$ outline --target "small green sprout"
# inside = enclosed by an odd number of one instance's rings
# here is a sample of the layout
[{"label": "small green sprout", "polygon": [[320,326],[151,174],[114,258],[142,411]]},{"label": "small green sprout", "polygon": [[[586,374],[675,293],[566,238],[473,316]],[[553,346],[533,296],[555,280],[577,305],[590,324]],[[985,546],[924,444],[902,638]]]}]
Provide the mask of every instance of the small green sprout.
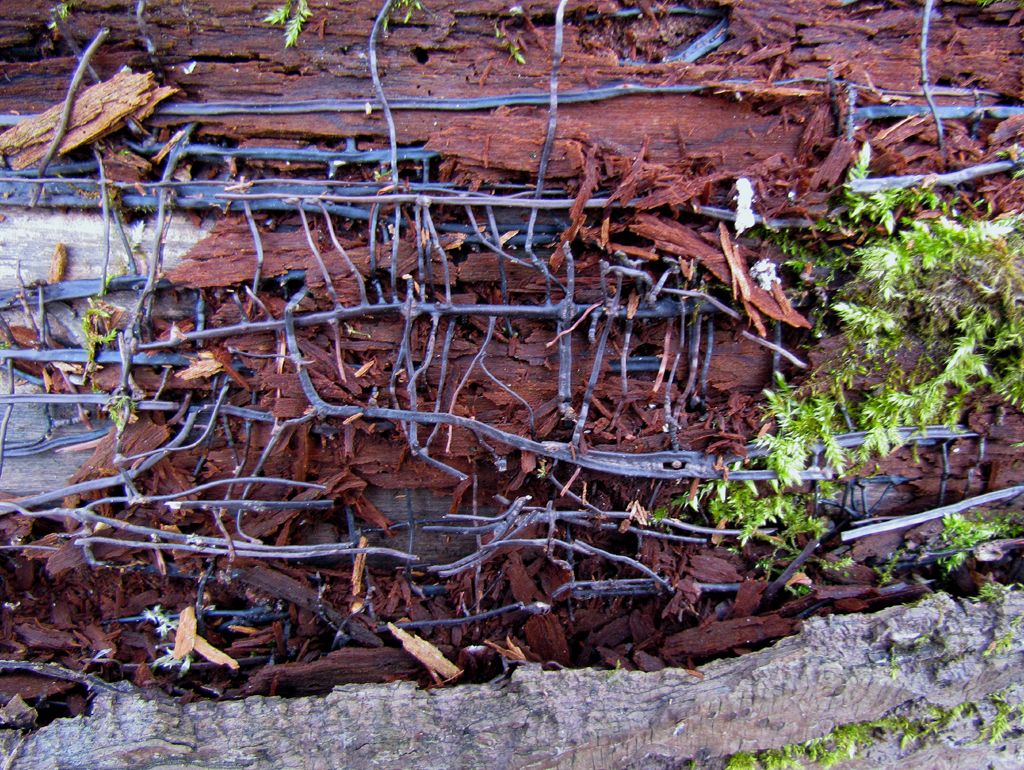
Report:
[{"label": "small green sprout", "polygon": [[84,346],[87,354],[84,376],[87,381],[97,369],[96,360],[96,353],[102,346],[111,343],[117,338],[117,327],[111,328],[111,321],[114,313],[113,308],[102,301],[89,298],[89,304],[83,313],[81,323],[85,342]]},{"label": "small green sprout", "polygon": [[[155,670],[177,670],[177,676],[181,677],[189,672],[193,659],[191,652],[180,659],[175,658],[169,650],[163,655],[155,659],[151,664],[151,668]],[[161,649],[167,649],[166,644]]]},{"label": "small green sprout", "polygon": [[69,17],[71,12],[79,0],[64,0],[50,9],[50,20],[46,26],[52,31],[57,31],[61,22],[65,21]]},{"label": "small green sprout", "polygon": [[414,12],[426,10],[420,0],[392,0],[391,6],[389,11],[383,22],[383,28],[386,32],[392,19],[396,19],[400,24],[407,24],[411,19]]},{"label": "small green sprout", "polygon": [[[179,677],[187,675],[193,661],[193,656],[189,654],[180,659],[174,658],[170,645],[163,644],[158,647],[166,652],[149,664],[153,670],[176,670]],[[159,637],[165,640],[178,626],[178,620],[165,611],[161,605],[157,604],[151,608],[145,610],[142,614],[143,619],[152,623]]]},{"label": "small green sprout", "polygon": [[275,8],[263,19],[264,23],[274,26],[280,26],[284,28],[285,44],[286,48],[295,46],[305,24],[312,14],[307,0],[286,0],[283,4]]},{"label": "small green sprout", "polygon": [[502,27],[497,24],[495,26],[495,38],[500,41],[501,45],[509,54],[510,58],[520,65],[526,65],[526,59],[523,53],[522,48],[518,40],[510,37]]},{"label": "small green sprout", "polygon": [[538,458],[537,466],[533,474],[539,479],[543,479],[547,478],[550,470],[547,458],[540,457],[542,458]]},{"label": "small green sprout", "polygon": [[165,638],[173,631],[177,629],[178,621],[166,612],[159,603],[151,608],[144,610],[142,614],[143,619],[154,624],[157,632],[161,639]]},{"label": "small green sprout", "polygon": [[123,393],[111,396],[106,405],[106,409],[111,419],[114,423],[118,434],[122,433],[129,424],[133,423],[137,419],[136,414],[136,404],[130,395]]}]

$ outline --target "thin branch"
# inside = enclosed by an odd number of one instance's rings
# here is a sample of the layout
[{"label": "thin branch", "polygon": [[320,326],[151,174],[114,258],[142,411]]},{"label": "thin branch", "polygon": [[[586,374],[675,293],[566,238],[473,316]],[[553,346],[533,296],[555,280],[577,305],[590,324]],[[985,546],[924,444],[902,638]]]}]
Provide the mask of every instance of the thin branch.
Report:
[{"label": "thin branch", "polygon": [[103,27],[96,35],[83,53],[69,85],[61,112],[50,144],[38,167],[37,177],[43,178],[49,164],[58,150],[67,130],[74,104],[76,94],[89,65],[90,60],[102,44],[109,33],[109,29]]},{"label": "thin branch", "polygon": [[843,542],[848,542],[879,533],[904,529],[956,514],[975,507],[1005,500],[1024,494],[1024,485],[1017,485],[1012,487],[979,495],[959,502],[913,515],[906,516],[861,527],[843,532],[841,537]]},{"label": "thin branch", "polygon": [[931,88],[928,70],[928,42],[931,18],[934,6],[934,0],[925,0],[923,13],[920,46],[921,86],[936,125],[938,147],[944,158],[946,153],[943,124],[938,112]]}]

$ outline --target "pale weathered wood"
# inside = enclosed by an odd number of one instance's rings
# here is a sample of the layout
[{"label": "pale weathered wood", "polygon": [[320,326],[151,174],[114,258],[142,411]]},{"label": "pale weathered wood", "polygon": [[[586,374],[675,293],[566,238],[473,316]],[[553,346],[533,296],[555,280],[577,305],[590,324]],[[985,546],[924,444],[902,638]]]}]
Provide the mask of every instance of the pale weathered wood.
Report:
[{"label": "pale weathered wood", "polygon": [[[101,275],[105,232],[103,217],[97,213],[47,209],[7,208],[0,219],[0,287],[11,289],[23,284],[30,287],[46,280],[57,244],[64,244],[68,254],[66,280],[96,278]],[[47,491],[65,482],[89,455],[89,451],[47,453],[6,460],[0,478],[0,495],[18,496]],[[186,252],[208,232],[209,227],[198,224],[194,218],[179,214],[171,217],[163,248],[163,264],[166,270],[177,266]],[[41,407],[20,404],[13,410],[6,440],[13,442],[26,442],[40,438],[45,428]],[[54,338],[80,342],[81,322],[78,312],[83,304],[51,303],[46,310]],[[126,230],[140,267],[145,267],[152,256],[154,217],[149,215],[127,223]],[[109,275],[135,271],[112,225],[110,235]],[[4,314],[12,326],[29,326],[22,311],[15,309]],[[17,392],[31,392],[34,388],[16,378]],[[8,382],[3,378],[0,383],[3,392],[7,392]]]},{"label": "pale weathered wood", "polygon": [[[82,212],[48,208],[13,208],[4,208],[0,220],[0,287],[7,289],[19,287],[17,272],[20,264],[22,281],[30,286],[47,278],[54,250],[58,243],[64,244],[68,250],[67,280],[94,278],[100,276],[104,251],[104,225],[102,217],[96,212]],[[163,267],[168,270],[178,265],[181,257],[210,229],[197,224],[191,216],[178,213],[172,215],[163,248]],[[125,223],[129,240],[137,256],[147,265],[152,252],[154,217],[150,215]],[[133,271],[115,227],[112,223],[110,237],[110,276]]]},{"label": "pale weathered wood", "polygon": [[[28,736],[8,767],[17,769],[76,768],[248,768],[252,769],[401,768],[645,768],[720,767],[728,754],[777,747],[827,734],[837,725],[875,719],[894,712],[913,718],[927,716],[929,706],[947,708],[1005,690],[1011,698],[1021,693],[1024,632],[1013,624],[1024,612],[1024,594],[1016,593],[995,604],[962,602],[940,594],[914,606],[895,607],[874,615],[836,616],[808,621],[803,632],[763,651],[703,666],[700,678],[674,668],[654,673],[519,669],[508,681],[424,691],[410,684],[343,686],[326,696],[289,699],[257,697],[231,702],[198,702],[182,705],[162,697],[147,698],[123,683],[121,694],[98,693],[90,715],[56,722]],[[965,755],[944,745],[951,733],[899,750],[898,738],[869,752],[871,763],[851,763],[850,767],[1020,767],[1024,753],[1019,731],[998,745],[974,744]],[[15,751],[17,734],[0,734],[0,744],[7,753]],[[992,654],[991,642],[1006,638],[1006,646]]]}]

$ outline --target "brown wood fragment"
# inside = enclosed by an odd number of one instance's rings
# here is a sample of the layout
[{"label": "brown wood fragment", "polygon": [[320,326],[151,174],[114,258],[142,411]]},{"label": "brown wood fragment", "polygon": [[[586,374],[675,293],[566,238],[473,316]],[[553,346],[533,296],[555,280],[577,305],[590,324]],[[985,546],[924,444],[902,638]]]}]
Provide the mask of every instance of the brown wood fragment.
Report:
[{"label": "brown wood fragment", "polygon": [[[58,154],[63,154],[75,148],[94,141],[118,129],[129,119],[141,120],[149,115],[160,102],[178,91],[174,87],[158,86],[152,73],[133,73],[124,70],[108,80],[84,90],[75,100],[67,130],[58,149]],[[15,169],[24,169],[41,160],[53,138],[64,105],[58,104],[39,115],[22,121],[0,135],[0,152]]]},{"label": "brown wood fragment", "polygon": [[416,635],[403,630],[392,623],[388,623],[387,628],[401,643],[404,650],[419,661],[428,671],[437,683],[449,682],[462,674],[462,670],[446,658],[436,646]]},{"label": "brown wood fragment", "polygon": [[767,332],[762,319],[751,303],[753,287],[750,281],[745,261],[739,255],[725,224],[719,222],[719,236],[725,258],[729,271],[733,296],[741,301],[747,315],[761,336],[765,337]]},{"label": "brown wood fragment", "polygon": [[50,696],[64,692],[74,687],[74,682],[40,676],[27,673],[12,672],[0,674],[0,700],[5,702],[16,695],[20,694],[22,698],[30,699]]},{"label": "brown wood fragment", "polygon": [[47,282],[52,284],[57,283],[63,280],[66,274],[68,265],[68,250],[66,245],[59,241],[55,246],[48,273]]},{"label": "brown wood fragment", "polygon": [[725,559],[709,554],[697,554],[689,556],[689,567],[696,581],[714,583],[718,582],[725,583],[737,582],[743,579],[734,565]]},{"label": "brown wood fragment", "polygon": [[[149,452],[163,445],[169,439],[170,431],[166,426],[153,423],[147,415],[141,414],[136,421],[126,426],[123,434],[121,451],[126,456]],[[116,440],[116,431],[112,428],[100,442],[89,459],[73,474],[68,483],[73,484],[95,478],[116,474],[113,462]]]},{"label": "brown wood fragment", "polygon": [[767,587],[767,582],[762,580],[744,580],[740,585],[731,613],[733,619],[751,616],[756,610],[760,602],[761,596]]},{"label": "brown wood fragment", "polygon": [[327,602],[313,589],[290,576],[263,566],[257,566],[243,571],[240,575],[240,579],[252,586],[276,598],[290,602],[303,609],[323,615],[334,625],[342,625],[348,618]]},{"label": "brown wood fragment", "polygon": [[853,141],[835,140],[829,153],[816,169],[809,183],[810,189],[830,189],[839,181],[854,158],[856,153],[856,146]]},{"label": "brown wood fragment", "polygon": [[178,625],[175,634],[175,643],[171,655],[176,660],[181,660],[187,655],[191,653],[196,646],[197,634],[197,618],[194,607],[190,605],[182,609],[179,615]]},{"label": "brown wood fragment", "polygon": [[508,554],[505,570],[513,596],[517,601],[527,604],[544,598],[538,589],[535,582],[528,574],[519,553],[514,551]]},{"label": "brown wood fragment", "polygon": [[661,650],[663,658],[673,664],[682,664],[689,658],[699,658],[725,653],[736,647],[754,644],[788,635],[794,632],[801,621],[791,618],[784,618],[775,614],[713,622],[677,633],[667,638]]},{"label": "brown wood fragment", "polygon": [[565,666],[571,665],[568,643],[563,627],[557,616],[551,613],[532,615],[525,624],[523,630],[526,637],[527,644],[533,653],[543,662],[553,661]]},{"label": "brown wood fragment", "polygon": [[381,647],[377,648],[344,648],[330,653],[312,662],[287,663],[261,668],[250,676],[245,688],[245,694],[267,693],[273,688],[279,695],[308,695],[327,692],[337,685],[370,682],[386,682],[416,677],[421,671],[420,664],[400,649]]},{"label": "brown wood fragment", "polygon": [[239,663],[231,656],[217,648],[200,635],[195,636],[193,648],[196,653],[210,662],[219,665],[224,665],[233,670],[239,669]]},{"label": "brown wood fragment", "polygon": [[18,638],[30,647],[47,650],[63,651],[74,650],[80,646],[80,642],[74,634],[56,629],[50,626],[35,621],[16,625],[15,630]]},{"label": "brown wood fragment", "polygon": [[[733,274],[729,267],[729,263],[724,253],[705,241],[692,229],[678,222],[647,214],[639,214],[629,226],[631,231],[653,241],[658,248],[680,257],[689,258],[696,257],[705,268],[726,285],[732,285]],[[810,328],[810,323],[790,305],[784,308],[771,293],[753,284],[747,284],[749,304],[769,317],[799,328]],[[736,253],[737,263],[742,269],[742,260]]]}]

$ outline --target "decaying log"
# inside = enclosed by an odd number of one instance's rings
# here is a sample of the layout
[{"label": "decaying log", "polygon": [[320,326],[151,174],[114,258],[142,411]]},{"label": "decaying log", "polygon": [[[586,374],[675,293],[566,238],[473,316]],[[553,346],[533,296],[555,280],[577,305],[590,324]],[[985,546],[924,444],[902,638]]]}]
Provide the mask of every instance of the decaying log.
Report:
[{"label": "decaying log", "polygon": [[[11,730],[0,734],[8,768],[252,768],[539,768],[645,768],[722,767],[724,758],[735,752],[774,748],[825,735],[837,726],[897,714],[913,719],[1002,691],[1011,702],[1024,691],[1019,659],[1024,649],[1024,635],[1015,622],[1024,612],[1024,594],[1014,593],[994,604],[962,602],[939,594],[915,606],[896,607],[874,614],[809,620],[801,634],[739,659],[715,661],[694,674],[672,668],[653,673],[520,669],[504,682],[423,691],[408,683],[339,687],[327,696],[298,698],[252,697],[241,701],[176,703],[163,697],[147,697],[123,683],[119,694],[97,693],[89,716],[59,720],[22,739]],[[900,735],[892,735],[842,767],[1019,767],[1024,758],[1024,742],[1016,729],[995,743],[963,744],[964,735],[978,736],[979,722],[967,720],[900,749]]]},{"label": "decaying log", "polygon": [[[550,176],[567,179],[578,175],[583,146],[595,146],[627,159],[645,148],[650,163],[688,165],[731,175],[805,164],[808,156],[833,140],[832,113],[856,93],[841,93],[829,82],[855,82],[861,104],[910,98],[920,106],[920,78],[917,46],[908,43],[920,34],[921,16],[917,3],[894,3],[891,7],[834,1],[820,4],[724,2],[700,15],[668,16],[654,24],[644,16],[611,18],[618,5],[604,2],[567,3],[573,33],[566,35],[559,85],[563,98]],[[157,68],[166,85],[181,90],[180,103],[156,112],[155,121],[171,127],[200,118],[197,135],[245,142],[274,137],[305,142],[386,137],[386,128],[371,88],[365,47],[380,4],[375,0],[348,4],[341,16],[326,3],[310,3],[313,14],[294,48],[285,48],[279,31],[259,22],[274,3],[238,4],[204,0],[183,5],[150,3],[136,9],[90,0],[77,3],[62,29],[70,39],[82,41],[103,25],[112,28],[110,39],[93,63],[102,78],[127,65],[139,71]],[[509,5],[495,2],[457,3],[444,0],[391,25],[378,46],[382,82],[390,101],[421,101],[394,113],[399,144],[428,142],[446,153],[448,167],[487,177],[488,170],[535,175],[544,132],[553,29],[550,4]],[[972,3],[948,3],[929,25],[930,72],[938,95],[964,107],[1001,101],[1020,92],[1022,44],[1011,4],[998,3],[981,11]],[[23,114],[46,109],[63,90],[76,61],[65,52],[36,61],[36,52],[49,47],[50,4],[41,3],[0,20],[0,44],[17,58],[5,64],[5,87],[0,94],[0,112]],[[715,14],[729,17],[725,42],[692,63],[675,55],[719,21]],[[344,112],[325,107],[273,115],[258,108],[276,101],[323,100],[350,100]],[[633,87],[608,100],[571,102],[569,94],[617,87],[625,83],[660,89],[656,99]],[[813,188],[845,170],[850,148],[839,142],[832,174],[813,179]],[[209,107],[224,102],[246,103],[248,108],[210,112]],[[530,95],[534,101],[506,104],[509,95]],[[635,130],[639,113],[645,116],[643,132]],[[518,64],[510,53],[513,44],[524,60]],[[823,110],[819,124],[809,117]]]}]

